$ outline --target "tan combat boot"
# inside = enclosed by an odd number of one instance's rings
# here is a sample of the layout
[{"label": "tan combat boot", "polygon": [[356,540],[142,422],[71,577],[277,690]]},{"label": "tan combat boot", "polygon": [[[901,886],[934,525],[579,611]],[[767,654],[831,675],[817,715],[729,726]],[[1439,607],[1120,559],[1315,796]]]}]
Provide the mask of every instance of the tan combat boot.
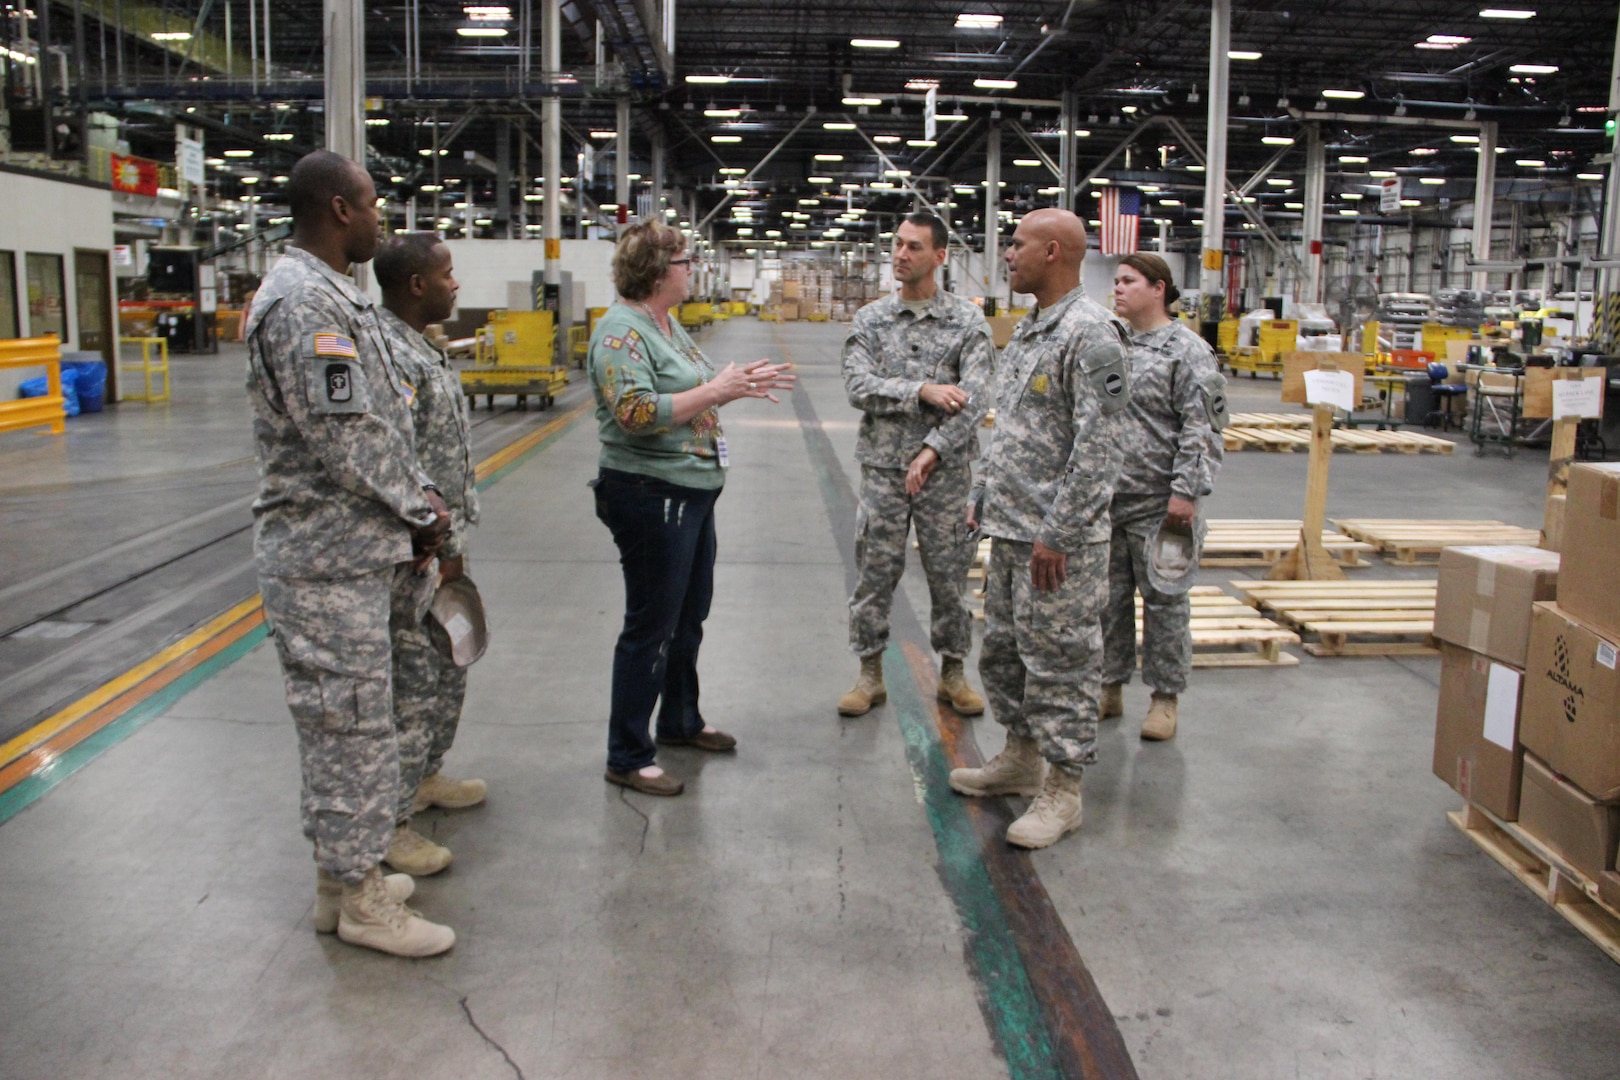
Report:
[{"label": "tan combat boot", "polygon": [[337,934],[344,942],[403,957],[425,957],[445,952],[456,943],[453,929],[426,920],[392,896],[380,869],[373,867],[359,885],[343,885]]},{"label": "tan combat boot", "polygon": [[412,812],[417,813],[432,807],[447,809],[462,809],[483,803],[487,796],[487,783],[481,779],[454,780],[446,777],[441,773],[435,773],[423,778],[413,798]]},{"label": "tan combat boot", "polygon": [[861,658],[861,670],[855,685],[839,699],[837,708],[841,716],[858,716],[866,714],[873,706],[883,704],[887,698],[882,669],[882,652]]},{"label": "tan combat boot", "polygon": [[985,705],[983,697],[972,689],[966,682],[963,659],[943,656],[937,692],[938,699],[950,703],[957,714],[965,716],[976,716],[984,713]]},{"label": "tan combat boot", "polygon": [[1081,778],[1054,767],[1048,769],[1044,786],[1026,813],[1009,826],[1005,837],[1009,843],[1022,848],[1038,849],[1050,846],[1067,833],[1078,829],[1082,821]]},{"label": "tan combat boot", "polygon": [[[315,930],[320,933],[334,933],[338,927],[343,883],[339,879],[322,870],[317,869],[317,895],[312,917]],[[414,879],[407,874],[390,874],[382,879],[390,896],[401,904],[414,894]]]},{"label": "tan combat boot", "polygon": [[981,768],[958,768],[951,771],[949,781],[951,788],[961,794],[972,796],[1016,795],[1034,796],[1041,790],[1042,776],[1045,765],[1034,739],[1019,737],[1009,734],[1004,749]]},{"label": "tan combat boot", "polygon": [[1116,718],[1122,716],[1124,711],[1123,704],[1122,684],[1103,684],[1100,705],[1100,715],[1102,719]]},{"label": "tan combat boot", "polygon": [[1175,735],[1177,727],[1178,697],[1174,694],[1162,694],[1155,692],[1152,696],[1150,706],[1141,731],[1141,739],[1149,741],[1163,741],[1171,739]]},{"label": "tan combat boot", "polygon": [[384,859],[393,869],[415,877],[429,876],[439,873],[449,866],[452,860],[452,853],[445,847],[432,842],[411,828],[409,822],[401,822],[396,828]]}]

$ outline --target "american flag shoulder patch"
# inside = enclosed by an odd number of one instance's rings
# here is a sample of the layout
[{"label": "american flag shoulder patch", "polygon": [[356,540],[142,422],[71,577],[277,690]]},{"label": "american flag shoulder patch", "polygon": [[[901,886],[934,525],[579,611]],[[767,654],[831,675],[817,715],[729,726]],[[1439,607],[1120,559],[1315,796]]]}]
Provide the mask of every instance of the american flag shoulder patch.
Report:
[{"label": "american flag shoulder patch", "polygon": [[317,356],[333,356],[351,358],[357,358],[357,351],[353,340],[347,337],[332,333],[315,333],[314,338],[314,351]]}]

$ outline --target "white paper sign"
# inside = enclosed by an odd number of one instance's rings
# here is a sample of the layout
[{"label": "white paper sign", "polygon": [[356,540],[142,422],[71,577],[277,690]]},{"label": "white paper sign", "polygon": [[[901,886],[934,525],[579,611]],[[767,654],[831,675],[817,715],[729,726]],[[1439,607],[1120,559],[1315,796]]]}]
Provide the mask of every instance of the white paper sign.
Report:
[{"label": "white paper sign", "polygon": [[1327,404],[1352,412],[1356,404],[1354,400],[1354,376],[1351,372],[1339,371],[1314,370],[1304,372],[1306,399],[1308,404]]},{"label": "white paper sign", "polygon": [[1577,379],[1560,379],[1552,382],[1553,400],[1553,419],[1578,418],[1597,418],[1601,416],[1604,382],[1602,378],[1583,378]]},{"label": "white paper sign", "polygon": [[929,140],[935,140],[937,133],[937,93],[938,89],[937,85],[929,88],[925,96],[924,131],[924,139]]},{"label": "white paper sign", "polygon": [[1382,179],[1380,187],[1380,213],[1393,213],[1399,210],[1401,198],[1401,181],[1399,177]]},{"label": "white paper sign", "polygon": [[181,179],[189,183],[200,186],[205,183],[206,171],[204,148],[202,143],[188,138],[178,138],[176,145],[176,167]]},{"label": "white paper sign", "polygon": [[1515,671],[1500,664],[1492,663],[1488,675],[1483,731],[1485,740],[1511,751],[1515,737],[1521,676]]}]

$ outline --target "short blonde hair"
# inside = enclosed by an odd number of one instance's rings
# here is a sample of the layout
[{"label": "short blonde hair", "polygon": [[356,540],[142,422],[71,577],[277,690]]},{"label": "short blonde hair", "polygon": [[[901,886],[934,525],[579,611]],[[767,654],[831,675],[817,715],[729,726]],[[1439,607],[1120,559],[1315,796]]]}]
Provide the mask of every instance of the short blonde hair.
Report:
[{"label": "short blonde hair", "polygon": [[650,219],[630,226],[621,232],[612,263],[612,274],[615,287],[620,296],[630,301],[639,301],[651,296],[658,282],[669,269],[671,261],[685,249],[685,238],[679,230],[658,221]]}]

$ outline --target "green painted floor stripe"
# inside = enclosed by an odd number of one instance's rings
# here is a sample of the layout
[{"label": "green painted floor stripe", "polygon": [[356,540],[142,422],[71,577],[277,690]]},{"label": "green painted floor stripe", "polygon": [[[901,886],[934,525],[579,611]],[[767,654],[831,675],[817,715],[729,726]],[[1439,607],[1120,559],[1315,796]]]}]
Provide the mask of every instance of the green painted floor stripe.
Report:
[{"label": "green painted floor stripe", "polygon": [[989,1013],[1012,1080],[1059,1080],[1064,1076],[1048,1036],[1043,1013],[993,882],[983,860],[978,837],[962,799],[948,787],[949,763],[932,721],[932,708],[918,692],[915,676],[897,644],[890,643],[885,652],[885,680],[907,749],[907,755],[940,855],[938,871],[967,931],[967,953],[987,1000]]},{"label": "green painted floor stripe", "polygon": [[[120,743],[182,698],[187,693],[246,654],[267,636],[267,628],[260,626],[229,647],[150,697],[132,707],[121,716],[66,752],[48,767],[0,794],[0,826],[30,806],[103,753]],[[477,490],[484,491],[569,431],[582,412],[514,460],[477,484]]]},{"label": "green painted floor stripe", "polygon": [[161,714],[194,688],[250,651],[267,636],[267,629],[261,624],[227,648],[136,705],[94,734],[68,750],[48,767],[20,782],[0,796],[0,825],[4,823],[83,768],[107,750],[118,744]]}]

